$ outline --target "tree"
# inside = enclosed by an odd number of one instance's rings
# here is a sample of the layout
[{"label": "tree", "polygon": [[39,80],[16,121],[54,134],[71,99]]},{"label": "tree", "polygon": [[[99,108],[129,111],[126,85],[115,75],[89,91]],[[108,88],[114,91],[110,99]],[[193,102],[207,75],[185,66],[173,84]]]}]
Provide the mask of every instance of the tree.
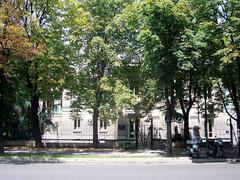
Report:
[{"label": "tree", "polygon": [[[240,64],[239,37],[240,39],[239,27],[240,9],[239,2],[235,0],[228,0],[226,1],[212,1],[211,6],[212,10],[216,17],[219,29],[218,34],[221,41],[221,45],[218,49],[217,53],[214,54],[220,58],[220,63],[221,61],[220,67],[221,71],[219,76],[221,79],[225,88],[228,92],[234,106],[236,115],[237,126],[237,130],[239,133],[240,125],[240,110],[239,99],[240,93],[239,95],[240,81]],[[240,141],[238,138],[238,154],[239,156]]]},{"label": "tree", "polygon": [[172,120],[176,102],[175,92],[176,80],[176,73],[178,69],[177,64],[177,59],[174,52],[179,41],[183,28],[183,21],[181,17],[177,15],[174,2],[166,0],[167,1],[144,1],[141,5],[141,15],[144,20],[141,29],[139,37],[144,47],[144,52],[145,62],[149,68],[152,74],[155,79],[157,84],[158,92],[161,92],[161,96],[164,97],[166,106],[166,114],[165,118],[167,123],[167,153],[168,155],[172,154],[172,141],[171,124],[171,120]]},{"label": "tree", "polygon": [[[23,19],[24,28],[27,33],[29,38],[33,41],[35,46],[42,49],[41,55],[32,57],[30,60],[24,62],[23,65],[26,81],[26,87],[29,94],[29,100],[31,104],[31,117],[32,131],[36,147],[42,147],[41,131],[39,118],[40,104],[40,100],[43,101],[44,106],[48,102],[58,98],[61,94],[67,74],[71,68],[69,64],[72,52],[65,37],[67,34],[67,26],[66,19],[63,17],[71,13],[67,7],[73,2],[41,0],[43,1],[30,0],[25,2],[24,6],[21,7],[27,12]],[[41,110],[44,114],[45,109]]]},{"label": "tree", "polygon": [[135,122],[136,149],[138,147],[139,130],[138,129],[140,118],[148,115],[155,106],[157,102],[156,93],[156,83],[149,72],[144,64],[144,58],[143,47],[138,38],[141,25],[141,21],[139,17],[139,4],[135,2],[130,2],[121,12],[120,14],[116,15],[114,19],[114,23],[109,26],[108,30],[111,34],[113,47],[114,50],[121,62],[121,65],[118,69],[117,77],[133,92],[137,100],[135,105],[128,107],[135,111],[136,117]]},{"label": "tree", "polygon": [[[206,67],[208,61],[210,62],[211,57],[214,52],[213,48],[210,48],[214,45],[213,39],[215,38],[210,31],[211,27],[208,26],[211,25],[210,21],[212,21],[210,12],[204,4],[199,5],[200,2],[196,1],[182,0],[177,5],[177,12],[179,16],[183,17],[184,21],[184,30],[182,33],[181,38],[174,54],[176,55],[178,62],[178,69],[176,81],[176,93],[182,112],[184,120],[184,135],[185,141],[189,139],[189,113],[193,105],[197,100],[201,99],[201,93],[203,93],[203,87],[206,83],[202,81],[210,81],[206,77],[206,72],[209,72],[205,70],[211,66]],[[202,17],[200,14],[197,13],[202,13]],[[201,8],[204,11],[200,11]]]},{"label": "tree", "polygon": [[39,52],[39,49],[33,46],[33,43],[29,39],[24,29],[23,25],[21,21],[22,12],[17,3],[11,1],[6,0],[0,2],[0,56],[0,107],[1,105],[0,114],[0,153],[4,153],[3,142],[3,122],[4,118],[3,116],[6,109],[5,100],[6,87],[11,79],[12,71],[14,67],[12,66],[15,61],[22,61],[27,60]]},{"label": "tree", "polygon": [[[167,146],[168,154],[171,154],[171,120],[173,116],[174,108],[176,103],[175,92],[175,85],[177,65],[176,57],[174,53],[176,49],[176,45],[180,38],[181,32],[183,28],[183,21],[176,11],[174,2],[170,1],[137,1],[126,7],[117,21],[118,24],[124,27],[119,31],[131,40],[129,45],[123,46],[123,52],[119,54],[125,56],[125,63],[131,67],[131,63],[139,62],[139,66],[134,66],[134,68],[138,69],[138,73],[133,73],[135,76],[136,74],[140,77],[133,79],[137,81],[138,93],[142,87],[146,87],[144,83],[147,76],[152,78],[148,78],[150,87],[146,89],[142,88],[142,93],[147,91],[150,96],[149,101],[144,101],[149,105],[147,109],[154,107],[155,103],[161,99],[165,99],[166,107],[166,117],[168,133],[167,138]],[[129,81],[134,76],[130,73]],[[126,72],[127,66],[125,66],[123,72]],[[126,59],[129,57],[133,58],[132,60]],[[125,44],[124,41],[119,41]],[[152,97],[154,101],[151,101]]]},{"label": "tree", "polygon": [[[75,37],[79,44],[75,44],[77,55],[75,63],[76,70],[73,76],[76,81],[70,85],[69,89],[76,97],[76,101],[75,105],[80,108],[89,108],[93,110],[93,147],[98,149],[98,120],[106,118],[106,114],[111,116],[114,114],[116,115],[119,110],[119,105],[123,105],[125,100],[117,97],[116,92],[118,88],[126,89],[126,87],[122,86],[121,81],[118,81],[115,75],[116,70],[119,66],[121,64],[113,50],[113,46],[108,30],[109,25],[113,22],[113,18],[123,7],[125,1],[108,1],[104,0],[98,1],[92,1],[83,2],[83,8],[86,13],[87,22],[83,28],[79,30],[79,33]],[[114,99],[119,99],[118,103],[114,102]],[[126,90],[125,93],[130,93]]]}]

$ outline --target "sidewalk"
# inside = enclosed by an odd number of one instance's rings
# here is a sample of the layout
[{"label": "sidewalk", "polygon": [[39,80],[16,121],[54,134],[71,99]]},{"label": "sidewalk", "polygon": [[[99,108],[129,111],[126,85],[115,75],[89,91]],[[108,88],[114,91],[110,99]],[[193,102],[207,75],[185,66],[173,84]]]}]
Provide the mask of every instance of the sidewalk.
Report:
[{"label": "sidewalk", "polygon": [[128,151],[124,150],[102,149],[66,149],[61,148],[53,149],[54,148],[48,149],[33,149],[21,148],[23,149],[15,148],[7,148],[4,155],[0,157],[0,163],[5,164],[12,163],[16,164],[23,163],[102,163],[100,164],[107,163],[181,163],[185,164],[190,163],[215,163],[219,162],[236,163],[240,159],[236,159],[228,157],[221,159],[209,158],[205,158],[202,154],[202,158],[196,159],[189,158],[184,150],[185,149],[173,149],[173,157],[167,157],[164,150],[130,150]]}]

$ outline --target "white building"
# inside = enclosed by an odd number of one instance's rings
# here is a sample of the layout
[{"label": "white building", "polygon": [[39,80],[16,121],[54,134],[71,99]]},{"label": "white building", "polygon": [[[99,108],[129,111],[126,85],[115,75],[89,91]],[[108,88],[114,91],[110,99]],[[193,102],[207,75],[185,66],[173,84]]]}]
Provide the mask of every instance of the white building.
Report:
[{"label": "white building", "polygon": [[[44,132],[43,139],[46,142],[70,143],[74,144],[89,145],[92,141],[93,132],[92,127],[92,111],[89,109],[78,113],[78,117],[73,117],[70,106],[72,100],[64,92],[60,101],[55,101],[55,107],[56,107],[51,120],[55,127],[56,128],[49,128]],[[107,147],[121,146],[130,141],[135,142],[135,122],[136,118],[133,114],[134,112],[130,110],[126,110],[126,117],[115,121],[99,121],[99,136],[100,144],[106,144]],[[224,111],[223,112],[213,113],[209,113],[207,126],[208,138],[222,137],[226,141],[230,141],[231,137],[230,122],[228,114]],[[158,142],[166,140],[166,125],[163,112],[157,109],[156,109],[151,112],[153,127],[153,138],[156,147],[160,146]],[[199,127],[200,138],[205,139],[205,120],[203,112],[195,105],[190,112],[189,119],[190,131],[192,135],[193,127]],[[140,119],[139,130],[139,137],[138,141],[140,145],[145,147],[149,146],[150,137],[150,133],[149,129],[151,122],[149,118],[145,117]],[[183,123],[178,120],[173,120],[172,125],[172,129],[173,135],[176,125],[178,128],[178,132],[183,135]],[[236,144],[237,139],[236,126],[236,122],[232,119],[233,130],[232,135],[233,143]]]}]

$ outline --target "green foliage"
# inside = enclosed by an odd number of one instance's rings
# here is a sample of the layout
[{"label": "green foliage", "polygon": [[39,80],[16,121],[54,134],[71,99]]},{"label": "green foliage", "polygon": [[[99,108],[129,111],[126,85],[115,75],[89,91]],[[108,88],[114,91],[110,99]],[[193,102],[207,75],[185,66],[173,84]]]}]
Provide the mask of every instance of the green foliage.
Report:
[{"label": "green foliage", "polygon": [[[114,46],[109,29],[111,26],[113,18],[125,5],[125,1],[106,1],[89,1],[83,2],[82,6],[88,17],[87,25],[83,27],[76,27],[80,33],[73,35],[76,40],[81,40],[81,44],[76,44],[72,43],[74,49],[78,49],[78,54],[72,62],[76,68],[72,73],[72,81],[68,84],[68,88],[76,98],[72,106],[79,109],[94,108],[100,110],[99,119],[104,120],[115,119],[121,116],[122,108],[126,106],[131,106],[133,102],[131,91],[118,80],[117,73],[122,64],[113,48]],[[80,19],[83,17],[77,17]]]},{"label": "green foliage", "polygon": [[[93,0],[89,1],[67,0],[30,0],[26,1],[0,1],[0,71],[15,90],[11,93],[10,89],[8,96],[18,101],[22,95],[28,101],[32,95],[37,95],[41,100],[49,102],[60,97],[63,89],[69,90],[75,101],[71,106],[77,109],[96,109],[100,112],[99,119],[103,120],[116,119],[122,116],[122,109],[129,108],[138,111],[145,115],[158,103],[167,102],[171,96],[173,100],[173,109],[176,104],[182,108],[184,114],[190,110],[197,97],[201,100],[204,89],[211,89],[217,81],[221,81],[221,86],[228,88],[235,106],[239,105],[240,69],[239,43],[240,39],[240,6],[238,0],[181,0],[177,1],[173,0]],[[25,104],[17,102],[15,106],[20,107],[21,112],[26,110]],[[9,113],[16,111],[10,108]],[[236,107],[236,113],[240,109]],[[18,87],[21,91],[17,92]],[[178,99],[179,103],[174,99]]]},{"label": "green foliage", "polygon": [[136,95],[134,95],[132,91],[123,84],[122,83],[123,82],[119,81],[120,80],[116,81],[114,91],[114,100],[116,104],[116,109],[118,113],[123,112],[121,111],[125,108],[132,108],[136,105],[137,101],[137,99]]}]

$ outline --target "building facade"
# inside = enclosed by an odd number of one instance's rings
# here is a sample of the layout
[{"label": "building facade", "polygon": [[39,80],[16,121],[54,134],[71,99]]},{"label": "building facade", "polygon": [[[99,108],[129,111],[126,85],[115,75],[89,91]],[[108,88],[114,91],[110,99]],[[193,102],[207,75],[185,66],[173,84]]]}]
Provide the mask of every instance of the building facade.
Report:
[{"label": "building facade", "polygon": [[[165,117],[163,112],[156,108],[157,109],[152,110],[149,116],[145,117],[137,118],[132,110],[125,110],[125,117],[114,121],[110,119],[107,121],[98,121],[99,137],[99,143],[108,147],[122,147],[129,142],[136,143],[137,140],[140,147],[150,147],[150,144],[158,148],[160,146],[160,142],[166,140],[167,136]],[[82,146],[91,144],[93,135],[92,116],[92,109],[87,109],[81,112],[78,112],[77,116],[73,116],[71,107],[72,99],[64,92],[62,95],[62,99],[54,102],[54,111],[51,118],[51,121],[53,125],[51,128],[46,128],[42,137],[45,143],[50,143],[59,142],[64,143],[79,144]],[[236,122],[230,119],[228,115],[225,111],[209,111],[207,115],[208,122],[205,124],[205,115],[197,103],[196,103],[190,111],[189,118],[190,133],[193,137],[193,132],[197,130],[201,139],[205,139],[206,126],[207,128],[207,135],[209,139],[219,138],[223,138],[224,141],[231,141],[235,145],[237,140],[236,126]],[[173,138],[177,133],[179,141],[183,136],[183,119],[179,118],[174,118],[172,121],[172,128]],[[138,137],[136,140],[136,129],[138,127]],[[231,111],[233,107],[229,106],[229,111]],[[136,127],[136,121],[140,121]],[[151,144],[152,140],[154,144]]]}]

